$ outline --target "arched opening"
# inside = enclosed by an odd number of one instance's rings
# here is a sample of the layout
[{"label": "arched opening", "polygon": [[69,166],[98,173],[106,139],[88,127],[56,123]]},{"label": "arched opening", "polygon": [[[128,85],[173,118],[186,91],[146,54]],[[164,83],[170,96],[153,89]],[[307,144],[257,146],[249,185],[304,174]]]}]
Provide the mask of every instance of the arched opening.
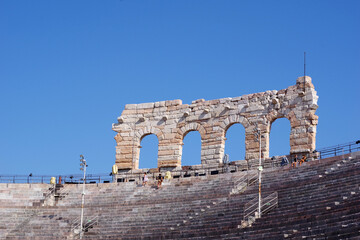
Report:
[{"label": "arched opening", "polygon": [[232,125],[226,130],[225,136],[226,140],[225,141],[225,145],[224,154],[228,154],[229,156],[229,160],[232,161],[241,160],[245,160],[245,129],[242,124],[238,123],[236,123]]},{"label": "arched opening", "polygon": [[140,169],[147,168],[157,168],[158,164],[157,165],[158,157],[158,144],[159,144],[157,136],[153,134],[150,134],[143,137],[140,142],[139,157],[139,167]]},{"label": "arched opening", "polygon": [[201,136],[199,132],[197,131],[191,131],[187,133],[186,133],[183,140],[182,158],[181,163],[182,166],[187,166],[201,164]]},{"label": "arched opening", "polygon": [[272,122],[270,128],[269,150],[269,157],[276,156],[286,155],[290,153],[290,136],[291,128],[290,121],[286,118],[279,118]]}]

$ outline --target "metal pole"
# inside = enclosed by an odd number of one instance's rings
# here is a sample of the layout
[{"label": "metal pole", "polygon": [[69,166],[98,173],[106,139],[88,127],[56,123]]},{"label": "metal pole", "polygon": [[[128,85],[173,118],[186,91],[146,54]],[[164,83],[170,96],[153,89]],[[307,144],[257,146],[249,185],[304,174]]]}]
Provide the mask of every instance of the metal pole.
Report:
[{"label": "metal pole", "polygon": [[258,130],[259,136],[258,134],[259,142],[259,169],[258,167],[259,171],[259,196],[258,211],[258,215],[260,219],[261,217],[261,174],[262,170],[261,161],[261,131],[259,128]]},{"label": "metal pole", "polygon": [[82,195],[81,210],[80,227],[80,239],[82,239],[83,234],[84,230],[83,225],[84,206],[85,190],[86,178],[86,161],[83,157],[81,160],[82,160],[81,166],[83,167],[83,173],[84,171],[83,180],[83,186]]},{"label": "metal pole", "polygon": [[305,81],[306,71],[306,52],[304,52],[304,79]]}]

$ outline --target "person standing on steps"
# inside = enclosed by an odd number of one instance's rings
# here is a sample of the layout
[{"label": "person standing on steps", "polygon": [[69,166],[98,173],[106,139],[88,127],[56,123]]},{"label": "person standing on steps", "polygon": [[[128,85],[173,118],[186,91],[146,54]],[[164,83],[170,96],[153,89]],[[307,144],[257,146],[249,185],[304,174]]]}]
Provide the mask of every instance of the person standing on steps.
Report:
[{"label": "person standing on steps", "polygon": [[296,167],[297,166],[298,158],[296,154],[291,165],[291,167]]},{"label": "person standing on steps", "polygon": [[146,172],[144,172],[143,181],[142,185],[145,186],[146,186],[146,185],[148,181],[149,180]]},{"label": "person standing on steps", "polygon": [[282,159],[281,164],[281,166],[285,166],[289,164],[289,161],[285,155]]},{"label": "person standing on steps", "polygon": [[163,178],[160,172],[159,175],[157,178],[158,182],[157,183],[157,188],[160,188],[163,180]]},{"label": "person standing on steps", "polygon": [[306,162],[307,158],[305,155],[303,155],[301,160],[300,161],[299,165],[300,167],[302,163]]}]

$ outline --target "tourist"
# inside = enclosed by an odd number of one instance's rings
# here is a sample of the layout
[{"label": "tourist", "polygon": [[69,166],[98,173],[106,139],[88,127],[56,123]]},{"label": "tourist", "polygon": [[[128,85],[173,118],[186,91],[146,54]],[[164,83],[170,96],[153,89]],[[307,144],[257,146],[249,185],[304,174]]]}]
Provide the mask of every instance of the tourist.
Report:
[{"label": "tourist", "polygon": [[289,164],[289,161],[287,157],[285,155],[282,159],[281,164],[281,166],[285,166]]},{"label": "tourist", "polygon": [[144,172],[143,181],[142,185],[145,186],[146,186],[146,185],[148,181],[149,180],[146,172]]},{"label": "tourist", "polygon": [[157,179],[158,180],[157,185],[158,188],[160,188],[163,180],[163,178],[160,172],[159,175]]},{"label": "tourist", "polygon": [[291,167],[296,167],[297,166],[298,158],[296,154],[291,165]]},{"label": "tourist", "polygon": [[304,154],[302,158],[300,161],[299,165],[301,166],[301,164],[307,161],[307,158]]},{"label": "tourist", "polygon": [[167,171],[165,175],[165,180],[170,180],[172,178],[171,173],[170,171]]}]

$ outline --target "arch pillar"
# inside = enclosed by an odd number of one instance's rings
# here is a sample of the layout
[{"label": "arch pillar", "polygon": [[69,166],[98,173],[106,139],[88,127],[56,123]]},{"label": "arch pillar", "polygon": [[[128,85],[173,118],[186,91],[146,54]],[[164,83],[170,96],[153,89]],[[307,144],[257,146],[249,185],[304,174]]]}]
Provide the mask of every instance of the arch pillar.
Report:
[{"label": "arch pillar", "polygon": [[315,142],[316,144],[316,127],[318,123],[318,116],[314,114],[314,112],[309,111],[301,116],[295,117],[295,115],[292,111],[289,115],[291,125],[290,142],[290,155],[299,154],[304,154],[306,155],[313,152],[316,147]]},{"label": "arch pillar", "polygon": [[222,163],[222,159],[224,155],[225,139],[222,133],[220,132],[210,132],[205,134],[204,138],[202,139],[201,156],[201,163],[204,165],[217,165],[220,163]]},{"label": "arch pillar", "polygon": [[[248,124],[245,128],[245,141],[246,155],[245,159],[247,160],[254,159],[259,159],[259,152],[260,146],[259,137],[257,137],[255,133],[257,133],[255,125],[251,124]],[[261,131],[261,156],[263,159],[269,157],[269,128],[270,130],[269,124],[261,123],[262,124],[258,124],[258,127]]]}]

